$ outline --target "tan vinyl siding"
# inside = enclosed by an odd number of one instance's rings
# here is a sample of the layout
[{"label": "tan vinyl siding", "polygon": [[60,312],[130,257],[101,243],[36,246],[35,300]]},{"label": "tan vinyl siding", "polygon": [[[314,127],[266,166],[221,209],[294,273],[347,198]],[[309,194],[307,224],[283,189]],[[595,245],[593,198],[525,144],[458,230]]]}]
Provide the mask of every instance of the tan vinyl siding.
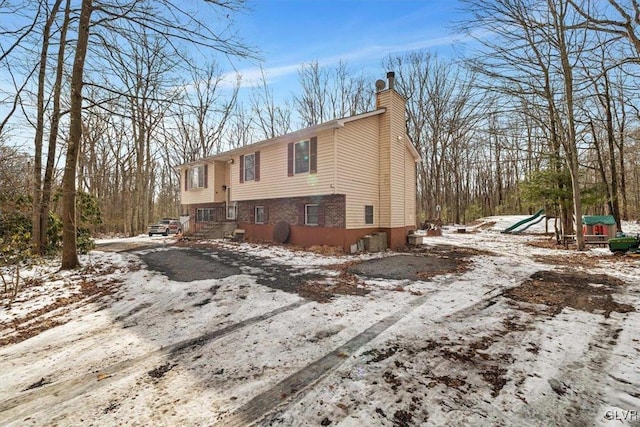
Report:
[{"label": "tan vinyl siding", "polygon": [[[193,204],[210,203],[214,201],[215,181],[214,163],[207,163],[207,183],[206,188],[193,188],[185,191],[185,169],[184,167],[180,169],[181,200],[181,204],[186,205]],[[197,166],[196,164],[191,166]]]},{"label": "tan vinyl siding", "polygon": [[380,187],[379,192],[380,196],[379,223],[379,227],[390,227],[392,222],[391,171],[391,151],[390,147],[392,130],[392,126],[391,122],[392,114],[390,102],[391,91],[378,93],[378,105],[387,107],[387,111],[379,117],[379,183]]},{"label": "tan vinyl siding", "polygon": [[[379,191],[379,180],[378,117],[371,117],[346,124],[344,128],[337,130],[338,143],[337,158],[337,192],[346,196],[346,215],[345,222],[346,228],[369,228],[378,226],[380,214]],[[365,224],[365,205],[374,205],[374,224]]]},{"label": "tan vinyl siding", "polygon": [[251,200],[333,194],[331,186],[333,182],[333,130],[324,130],[317,135],[318,140],[317,145],[317,173],[313,174],[309,173],[297,174],[291,177],[287,176],[287,144],[298,140],[285,141],[274,145],[262,147],[260,151],[260,181],[239,182],[239,165],[238,156],[234,157],[234,162],[231,166],[231,184],[233,201]]},{"label": "tan vinyl siding", "polygon": [[415,168],[414,157],[406,147],[405,99],[396,92],[389,90],[378,94],[378,107],[387,107],[387,112],[379,117],[380,127],[379,131],[380,139],[380,223],[380,227],[402,227],[406,225],[411,225],[416,221],[410,218],[415,217],[415,182],[410,180],[415,178],[415,173],[411,169],[407,170],[407,165],[411,163],[411,168]]},{"label": "tan vinyl siding", "polygon": [[390,122],[390,137],[389,141],[390,147],[390,205],[390,227],[402,227],[406,225],[406,212],[409,207],[406,195],[406,158],[409,153],[407,153],[405,143],[406,136],[405,113],[405,99],[395,92],[390,92],[390,101],[391,105],[388,109]]},{"label": "tan vinyl siding", "polygon": [[405,145],[405,207],[406,205],[405,214],[405,226],[417,226],[416,213],[416,164],[412,152]]},{"label": "tan vinyl siding", "polygon": [[214,202],[224,202],[226,197],[226,190],[223,189],[223,185],[229,185],[226,178],[228,174],[226,173],[229,166],[226,162],[221,162],[217,161],[213,163],[215,168],[214,177],[214,181],[211,185],[215,185],[214,192]]}]

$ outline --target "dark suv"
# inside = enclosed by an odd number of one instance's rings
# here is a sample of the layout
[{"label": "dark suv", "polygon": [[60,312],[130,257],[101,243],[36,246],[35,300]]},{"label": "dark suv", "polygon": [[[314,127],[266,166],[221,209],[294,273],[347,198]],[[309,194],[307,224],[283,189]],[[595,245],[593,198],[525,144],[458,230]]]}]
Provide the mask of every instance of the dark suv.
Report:
[{"label": "dark suv", "polygon": [[161,234],[165,236],[169,234],[177,234],[181,233],[181,226],[180,221],[176,219],[165,218],[160,221],[150,226],[149,227],[148,235],[151,236],[155,234]]}]

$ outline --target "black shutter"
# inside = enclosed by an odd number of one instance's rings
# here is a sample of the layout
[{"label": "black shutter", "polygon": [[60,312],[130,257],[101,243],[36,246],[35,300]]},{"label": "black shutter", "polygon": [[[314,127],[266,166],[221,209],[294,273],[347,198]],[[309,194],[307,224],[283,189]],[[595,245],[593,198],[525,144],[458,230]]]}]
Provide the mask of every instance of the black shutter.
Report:
[{"label": "black shutter", "polygon": [[287,148],[288,168],[288,176],[293,176],[294,174],[294,143],[289,143]]},{"label": "black shutter", "polygon": [[189,169],[187,168],[185,168],[185,184],[184,182],[185,191],[189,190],[188,189],[188,183]]},{"label": "black shutter", "polygon": [[244,155],[241,155],[239,159],[239,182],[242,183],[244,182]]},{"label": "black shutter", "polygon": [[310,174],[314,174],[317,173],[317,137],[312,137],[310,140]]},{"label": "black shutter", "polygon": [[263,211],[263,222],[264,224],[268,224],[269,223],[268,219],[268,207],[266,206],[264,206]]},{"label": "black shutter", "polygon": [[208,186],[208,164],[205,164],[204,167],[204,188],[207,188]]},{"label": "black shutter", "polygon": [[298,225],[304,225],[305,223],[305,205],[304,203],[298,205]]},{"label": "black shutter", "polygon": [[259,181],[260,179],[260,152],[256,150],[254,157],[254,177],[255,181]]}]

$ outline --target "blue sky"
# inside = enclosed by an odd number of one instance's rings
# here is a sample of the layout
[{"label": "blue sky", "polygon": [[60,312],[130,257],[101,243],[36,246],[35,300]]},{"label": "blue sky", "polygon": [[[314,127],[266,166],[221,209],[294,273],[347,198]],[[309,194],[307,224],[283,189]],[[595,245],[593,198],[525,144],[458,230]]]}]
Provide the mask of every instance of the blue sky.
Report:
[{"label": "blue sky", "polygon": [[[399,54],[410,51],[428,49],[444,56],[451,54],[452,48],[458,38],[451,30],[453,21],[460,18],[460,6],[456,0],[250,0],[248,4],[251,10],[237,17],[237,30],[247,43],[256,47],[260,50],[271,87],[276,95],[285,95],[282,91],[295,90],[298,70],[302,64],[317,60],[322,65],[330,65],[342,60],[355,72],[380,73],[380,62],[390,54]],[[237,65],[245,81],[249,83],[259,70],[251,64]],[[375,75],[379,79],[385,76]]]}]

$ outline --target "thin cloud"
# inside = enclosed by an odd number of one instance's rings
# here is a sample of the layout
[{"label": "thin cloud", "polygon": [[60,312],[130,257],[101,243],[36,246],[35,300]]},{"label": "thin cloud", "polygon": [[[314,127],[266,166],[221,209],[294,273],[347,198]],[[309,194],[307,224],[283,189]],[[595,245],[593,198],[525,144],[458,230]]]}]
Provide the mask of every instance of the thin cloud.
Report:
[{"label": "thin cloud", "polygon": [[269,82],[276,81],[290,76],[298,72],[302,64],[317,60],[319,65],[327,66],[343,62],[347,62],[351,64],[379,60],[387,55],[444,46],[449,46],[482,37],[481,33],[469,35],[452,35],[417,41],[410,43],[402,43],[390,45],[373,45],[349,52],[318,59],[305,60],[290,64],[268,67],[253,67],[227,73],[224,81],[235,82],[236,76],[241,75],[241,87],[253,87],[261,83],[263,71]]}]

